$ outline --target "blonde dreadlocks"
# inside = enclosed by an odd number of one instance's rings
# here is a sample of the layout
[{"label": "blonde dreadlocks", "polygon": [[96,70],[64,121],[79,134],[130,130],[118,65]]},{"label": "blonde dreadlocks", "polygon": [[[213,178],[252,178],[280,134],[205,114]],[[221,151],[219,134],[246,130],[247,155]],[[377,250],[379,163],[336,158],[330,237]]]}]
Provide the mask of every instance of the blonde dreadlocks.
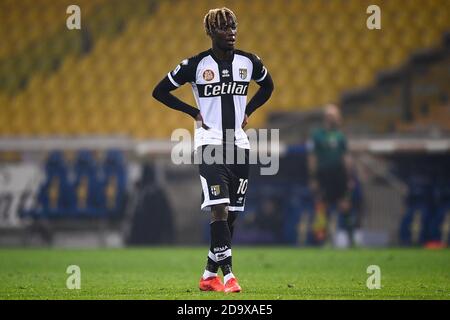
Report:
[{"label": "blonde dreadlocks", "polygon": [[221,28],[222,21],[223,20],[219,18],[222,17],[226,24],[227,19],[227,15],[231,16],[231,17],[235,23],[237,23],[237,19],[233,11],[225,7],[220,8],[212,9],[205,15],[204,20],[204,25],[207,36],[211,36],[214,29],[219,28]]}]

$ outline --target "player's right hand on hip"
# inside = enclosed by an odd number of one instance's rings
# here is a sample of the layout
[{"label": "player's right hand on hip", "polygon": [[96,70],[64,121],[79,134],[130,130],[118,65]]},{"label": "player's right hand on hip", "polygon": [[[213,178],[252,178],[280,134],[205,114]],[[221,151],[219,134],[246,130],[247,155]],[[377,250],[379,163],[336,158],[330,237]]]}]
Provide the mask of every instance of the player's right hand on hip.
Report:
[{"label": "player's right hand on hip", "polygon": [[199,114],[198,112],[198,114],[195,119],[196,119],[197,125],[198,123],[198,128],[202,127],[203,128],[207,130],[210,128],[208,126],[204,124],[203,119],[200,112]]},{"label": "player's right hand on hip", "polygon": [[242,128],[243,130],[248,123],[248,117],[246,113],[244,116],[244,118],[241,126]]}]

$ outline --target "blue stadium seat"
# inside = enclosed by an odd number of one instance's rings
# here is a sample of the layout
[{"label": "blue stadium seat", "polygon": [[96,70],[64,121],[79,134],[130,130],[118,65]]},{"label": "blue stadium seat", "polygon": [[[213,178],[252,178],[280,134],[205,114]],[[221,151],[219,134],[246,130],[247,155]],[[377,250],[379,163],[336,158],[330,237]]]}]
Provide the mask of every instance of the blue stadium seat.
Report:
[{"label": "blue stadium seat", "polygon": [[106,155],[104,163],[102,165],[101,172],[102,170],[100,185],[99,200],[101,211],[108,216],[112,217],[116,217],[124,213],[126,198],[127,172],[123,153],[118,150],[109,150]]},{"label": "blue stadium seat", "polygon": [[63,155],[60,151],[54,151],[49,154],[45,167],[45,180],[38,193],[38,205],[32,216],[36,218],[45,217],[54,218],[59,217],[63,217],[74,208],[75,200],[73,190],[68,178],[68,172],[66,164],[64,160]]},{"label": "blue stadium seat", "polygon": [[74,179],[73,188],[75,192],[76,204],[73,214],[76,216],[89,216],[94,217],[102,215],[101,208],[101,196],[100,192],[101,188],[101,184],[98,178],[97,171],[97,167],[92,152],[87,150],[82,150],[78,152],[74,167],[75,181]]}]

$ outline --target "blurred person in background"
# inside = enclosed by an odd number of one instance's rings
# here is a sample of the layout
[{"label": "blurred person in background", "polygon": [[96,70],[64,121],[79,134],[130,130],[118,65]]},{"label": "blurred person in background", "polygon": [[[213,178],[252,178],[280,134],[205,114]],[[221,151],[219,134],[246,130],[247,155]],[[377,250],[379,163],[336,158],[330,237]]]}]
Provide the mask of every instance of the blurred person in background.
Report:
[{"label": "blurred person in background", "polygon": [[355,218],[352,212],[352,192],[354,185],[352,178],[352,169],[351,159],[347,149],[347,140],[344,133],[340,130],[342,119],[339,108],[333,104],[329,104],[324,109],[324,120],[322,126],[313,130],[311,137],[312,147],[312,151],[308,159],[311,181],[310,186],[316,198],[316,219],[319,221],[327,221],[324,232],[320,233],[323,240],[330,240],[330,227],[329,220],[331,212],[337,211],[339,224],[347,233],[350,246],[353,246],[354,241],[353,236]]}]

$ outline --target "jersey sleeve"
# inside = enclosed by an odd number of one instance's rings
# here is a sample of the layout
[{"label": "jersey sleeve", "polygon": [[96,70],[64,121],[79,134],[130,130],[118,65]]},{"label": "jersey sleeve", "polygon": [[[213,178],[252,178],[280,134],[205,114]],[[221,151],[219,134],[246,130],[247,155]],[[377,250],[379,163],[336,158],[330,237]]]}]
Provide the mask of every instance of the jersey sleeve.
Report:
[{"label": "jersey sleeve", "polygon": [[176,68],[167,74],[167,75],[169,79],[174,86],[179,87],[184,84],[188,82],[194,82],[195,80],[195,68],[193,59],[186,59],[182,61],[175,67]]},{"label": "jersey sleeve", "polygon": [[256,55],[253,54],[252,56],[253,70],[252,75],[252,79],[257,82],[263,81],[267,75],[267,70],[260,58]]}]

